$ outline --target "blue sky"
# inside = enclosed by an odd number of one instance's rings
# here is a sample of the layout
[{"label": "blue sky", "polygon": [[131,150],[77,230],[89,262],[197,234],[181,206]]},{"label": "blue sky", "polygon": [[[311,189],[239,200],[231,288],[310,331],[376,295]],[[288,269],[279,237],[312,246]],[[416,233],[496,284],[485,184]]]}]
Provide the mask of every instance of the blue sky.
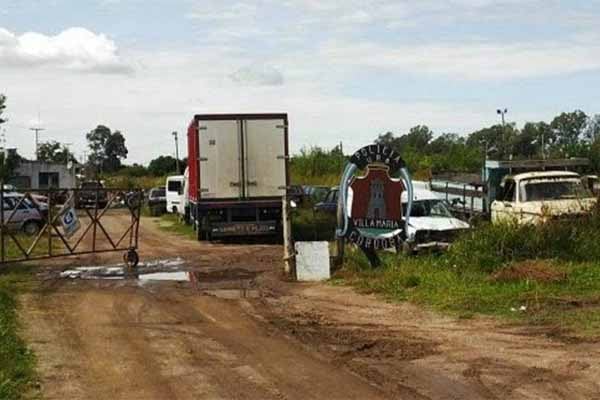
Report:
[{"label": "blue sky", "polygon": [[0,9],[0,91],[8,96],[6,133],[9,143],[27,156],[33,152],[32,135],[28,128],[39,123],[46,128],[41,137],[71,143],[79,155],[85,148],[85,133],[100,123],[125,132],[130,153],[129,162],[146,162],[160,154],[174,152],[170,131],[183,131],[193,113],[228,112],[289,112],[293,151],[312,144],[328,147],[343,141],[347,150],[362,146],[387,129],[400,133],[417,124],[428,124],[436,133],[453,132],[464,134],[497,122],[496,107],[507,107],[509,120],[521,125],[526,121],[548,120],[561,111],[581,109],[590,114],[600,113],[600,1],[506,0],[391,1],[387,0],[267,0],[257,1],[145,0],[3,0]]}]

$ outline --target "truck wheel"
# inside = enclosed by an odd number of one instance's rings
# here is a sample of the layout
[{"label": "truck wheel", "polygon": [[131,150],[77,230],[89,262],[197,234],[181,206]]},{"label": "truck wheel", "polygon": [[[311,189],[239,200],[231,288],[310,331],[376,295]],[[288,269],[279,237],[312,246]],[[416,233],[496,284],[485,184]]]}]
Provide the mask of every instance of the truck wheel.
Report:
[{"label": "truck wheel", "polygon": [[37,234],[40,230],[40,224],[36,221],[31,220],[33,221],[27,221],[23,226],[23,231],[26,235],[33,236]]}]

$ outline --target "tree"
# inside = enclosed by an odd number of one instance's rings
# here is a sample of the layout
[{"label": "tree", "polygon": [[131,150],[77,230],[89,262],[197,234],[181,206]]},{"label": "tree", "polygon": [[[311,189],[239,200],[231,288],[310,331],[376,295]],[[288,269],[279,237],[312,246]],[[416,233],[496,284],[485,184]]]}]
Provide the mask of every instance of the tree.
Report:
[{"label": "tree", "polygon": [[3,122],[4,124],[7,120],[2,117],[3,112],[6,108],[6,103],[5,105],[6,100],[6,96],[2,94],[0,94],[0,126]]},{"label": "tree", "polygon": [[38,159],[45,162],[54,163],[66,164],[71,161],[72,162],[76,162],[75,156],[69,151],[68,147],[56,141],[48,141],[50,142],[41,143],[38,148]]},{"label": "tree", "polygon": [[453,133],[446,133],[439,136],[430,142],[427,147],[427,152],[431,154],[442,154],[450,152],[453,147],[457,145],[463,146],[465,142],[463,138]]},{"label": "tree", "polygon": [[578,110],[568,113],[562,113],[558,116],[554,118],[550,125],[554,134],[556,137],[556,143],[562,155],[567,156],[576,156],[581,150],[581,140],[583,139],[583,135],[588,123],[588,117],[583,111]]},{"label": "tree", "polygon": [[176,171],[176,159],[171,156],[160,156],[154,159],[149,163],[148,170],[152,175],[157,176],[163,176],[167,175],[172,174]]},{"label": "tree", "polygon": [[586,139],[591,142],[595,142],[596,140],[600,138],[600,114],[596,114],[588,119],[588,122],[584,132]]},{"label": "tree", "polygon": [[99,124],[95,129],[86,134],[91,154],[89,158],[89,162],[101,171],[108,172],[115,172],[121,167],[121,160],[127,158],[128,151],[125,144],[125,139],[120,131],[111,132],[109,128]]},{"label": "tree", "polygon": [[467,146],[479,148],[483,152],[487,147],[488,157],[497,159],[508,158],[510,151],[510,144],[517,133],[517,131],[514,124],[507,124],[505,127],[501,125],[496,125],[471,133],[467,139]]},{"label": "tree", "polygon": [[14,172],[19,165],[22,159],[15,150],[5,152],[0,152],[0,180],[5,181],[14,176]]},{"label": "tree", "polygon": [[424,149],[426,147],[433,137],[433,133],[426,125],[418,125],[410,129],[408,133],[395,138],[393,133],[389,131],[382,135],[379,135],[375,142],[378,144],[387,145],[402,154],[408,152]]}]

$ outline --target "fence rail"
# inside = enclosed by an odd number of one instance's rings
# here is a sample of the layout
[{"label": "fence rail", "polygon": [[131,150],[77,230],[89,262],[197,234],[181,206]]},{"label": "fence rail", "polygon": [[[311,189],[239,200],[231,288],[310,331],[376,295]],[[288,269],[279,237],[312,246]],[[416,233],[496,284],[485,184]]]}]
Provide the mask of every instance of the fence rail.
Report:
[{"label": "fence rail", "polygon": [[0,189],[0,264],[87,254],[124,251],[124,261],[133,267],[139,259],[137,254],[141,209],[143,202],[143,193],[140,189],[132,190],[105,188],[93,189],[48,189],[17,192]]}]

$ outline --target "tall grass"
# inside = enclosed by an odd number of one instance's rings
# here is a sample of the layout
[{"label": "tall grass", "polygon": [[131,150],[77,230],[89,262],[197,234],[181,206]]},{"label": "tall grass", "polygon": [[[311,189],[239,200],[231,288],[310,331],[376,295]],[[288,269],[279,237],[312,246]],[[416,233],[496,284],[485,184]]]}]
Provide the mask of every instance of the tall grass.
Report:
[{"label": "tall grass", "polygon": [[336,277],[365,291],[379,293],[391,299],[403,301],[407,300],[464,317],[470,317],[479,312],[532,323],[549,325],[577,335],[600,337],[600,212],[594,210],[591,214],[576,221],[551,221],[538,225],[521,226],[514,224],[482,225],[465,234],[444,254],[427,254],[414,257],[382,253],[382,268],[373,269],[359,249],[348,249],[344,267]]},{"label": "tall grass", "polygon": [[595,262],[600,261],[600,208],[596,207],[590,214],[577,219],[567,220],[552,220],[536,225],[518,225],[513,223],[499,224],[485,224],[467,233],[454,244],[443,258],[449,265],[458,265],[464,267],[473,267],[488,272],[493,271],[506,263],[529,259],[556,259],[568,262]]},{"label": "tall grass", "polygon": [[19,336],[19,326],[17,316],[17,302],[16,298],[21,287],[23,277],[29,273],[23,266],[18,266],[0,273],[0,399],[18,399],[23,398],[30,394],[35,377],[34,367],[36,359]]}]

